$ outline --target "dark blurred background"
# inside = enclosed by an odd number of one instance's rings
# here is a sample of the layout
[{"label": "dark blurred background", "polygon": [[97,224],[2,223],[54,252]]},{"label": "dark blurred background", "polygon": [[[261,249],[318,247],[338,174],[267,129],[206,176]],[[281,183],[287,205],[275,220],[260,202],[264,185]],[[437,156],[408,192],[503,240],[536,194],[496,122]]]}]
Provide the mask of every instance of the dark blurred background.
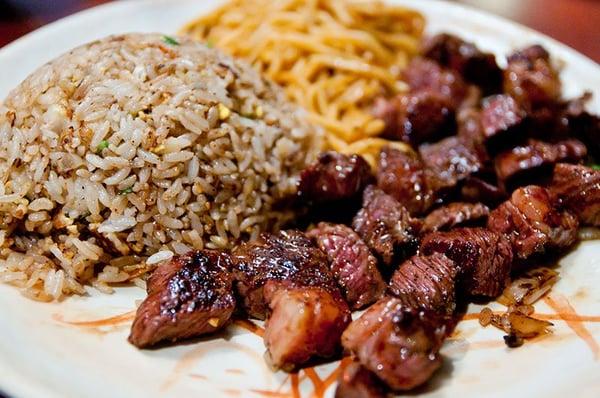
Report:
[{"label": "dark blurred background", "polygon": [[[600,0],[454,0],[457,2],[467,4],[513,20],[546,34],[576,49],[591,58],[600,63]],[[0,47],[41,26],[65,16],[89,7],[109,2],[111,0],[0,0]]]}]

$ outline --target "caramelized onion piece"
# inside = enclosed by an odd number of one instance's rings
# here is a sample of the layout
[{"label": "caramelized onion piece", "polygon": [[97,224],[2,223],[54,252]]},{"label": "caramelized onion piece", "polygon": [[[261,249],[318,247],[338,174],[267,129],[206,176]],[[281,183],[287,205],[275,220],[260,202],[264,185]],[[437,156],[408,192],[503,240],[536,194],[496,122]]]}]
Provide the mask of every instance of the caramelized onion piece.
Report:
[{"label": "caramelized onion piece", "polygon": [[528,272],[521,277],[514,280],[504,291],[502,295],[498,298],[498,302],[508,307],[525,305],[530,306],[546,294],[558,280],[559,276],[557,272],[548,268],[542,267]]},{"label": "caramelized onion piece", "polygon": [[[529,316],[533,311],[533,307],[529,306],[522,306],[518,307],[510,307],[507,312],[500,314],[496,314],[486,307],[481,310],[479,317],[479,321],[482,326],[492,325],[508,334],[504,336],[504,340],[509,347],[516,347],[522,345],[524,339],[531,339],[551,332],[550,327],[554,325],[547,321],[537,319]],[[520,309],[525,310],[528,314],[521,312]]]}]

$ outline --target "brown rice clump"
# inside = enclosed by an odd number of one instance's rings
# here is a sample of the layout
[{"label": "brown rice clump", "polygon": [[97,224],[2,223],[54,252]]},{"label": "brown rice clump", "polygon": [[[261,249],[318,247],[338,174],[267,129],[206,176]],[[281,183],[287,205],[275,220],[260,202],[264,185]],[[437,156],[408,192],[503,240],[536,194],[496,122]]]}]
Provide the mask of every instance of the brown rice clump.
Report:
[{"label": "brown rice clump", "polygon": [[16,88],[0,106],[0,280],[17,286],[29,297],[40,300],[58,299],[64,295],[85,293],[84,284],[109,292],[111,284],[133,281],[143,286],[143,274],[158,262],[193,249],[230,247],[236,240],[255,237],[260,231],[276,229],[291,217],[291,211],[277,204],[294,193],[298,173],[320,150],[320,134],[304,121],[302,111],[286,101],[280,88],[261,77],[248,66],[202,44],[155,34],[131,34],[114,36],[79,47],[40,68]]}]

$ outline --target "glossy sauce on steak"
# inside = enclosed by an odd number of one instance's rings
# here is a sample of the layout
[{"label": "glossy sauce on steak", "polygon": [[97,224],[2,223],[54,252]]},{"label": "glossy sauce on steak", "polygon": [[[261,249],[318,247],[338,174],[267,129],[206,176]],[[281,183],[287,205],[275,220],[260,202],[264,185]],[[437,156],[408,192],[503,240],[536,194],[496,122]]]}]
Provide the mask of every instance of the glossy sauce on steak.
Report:
[{"label": "glossy sauce on steak", "polygon": [[351,228],[340,224],[320,223],[306,233],[328,257],[331,271],[340,286],[351,309],[359,309],[371,304],[381,297],[386,289],[386,285],[377,266],[377,261],[361,238]]},{"label": "glossy sauce on steak", "polygon": [[348,307],[339,294],[333,294],[327,290],[319,287],[299,287],[292,282],[270,281],[265,284],[264,291],[265,299],[269,306],[270,314],[265,325],[264,340],[270,365],[277,369],[291,370],[315,357],[330,357],[337,353],[340,347],[340,339],[343,332],[351,321],[351,316]]},{"label": "glossy sauce on steak", "polygon": [[448,230],[458,226],[472,225],[481,223],[485,226],[489,212],[489,208],[481,203],[476,203],[454,202],[434,210],[425,217],[422,224],[421,233],[433,232],[437,231]]},{"label": "glossy sauce on steak", "polygon": [[456,129],[453,103],[446,97],[432,91],[420,91],[415,93],[400,94],[390,99],[379,98],[375,103],[373,110],[374,116],[383,120],[385,124],[384,136],[391,139],[401,141],[415,145],[425,142],[432,142],[450,134]]},{"label": "glossy sauce on steak", "polygon": [[366,185],[371,181],[372,177],[370,166],[360,155],[345,155],[335,152],[326,152],[320,155],[316,163],[311,165],[301,172],[298,188],[298,193],[300,197],[306,200],[318,203],[322,202],[337,201],[352,198],[360,194]]},{"label": "glossy sauce on steak", "polygon": [[534,254],[544,253],[547,249],[555,249],[566,248],[572,245],[576,240],[578,224],[577,218],[571,212],[558,210],[558,203],[546,189],[541,187],[532,185],[515,190],[509,199],[502,204],[490,214],[487,227],[491,230],[506,235],[511,243],[516,258],[524,260]]},{"label": "glossy sauce on steak", "polygon": [[436,253],[429,256],[413,256],[402,264],[394,273],[389,284],[389,293],[393,296],[399,298],[405,305],[415,309],[423,309],[428,311],[447,315],[451,315],[455,308],[455,287],[458,270],[457,265],[449,258],[442,254]]},{"label": "glossy sauce on steak", "polygon": [[425,58],[415,57],[410,62],[403,71],[403,76],[404,80],[409,86],[411,92],[432,92],[451,101],[452,109],[458,109],[467,95],[467,86],[461,76],[454,71],[442,67],[438,64]]},{"label": "glossy sauce on steak", "polygon": [[131,343],[140,348],[147,347],[163,341],[174,341],[215,332],[227,324],[235,308],[236,302],[233,290],[233,278],[229,271],[230,265],[228,255],[219,251],[203,250],[174,258],[161,264],[154,272],[148,281],[147,290],[148,296],[138,308],[129,339]]},{"label": "glossy sauce on steak", "polygon": [[520,103],[529,108],[534,108],[557,101],[560,97],[561,86],[557,70],[551,64],[549,53],[541,45],[534,45],[521,50],[514,53],[508,57],[508,64],[504,74],[504,91],[512,96]]},{"label": "glossy sauce on steak", "polygon": [[351,323],[342,336],[342,343],[345,349],[352,353],[365,368],[372,372],[393,390],[398,391],[410,390],[426,382],[441,365],[442,360],[439,354],[439,350],[448,331],[445,319],[434,313],[426,312],[408,307],[400,298],[384,297],[366,311],[362,316]]},{"label": "glossy sauce on steak", "polygon": [[514,187],[537,181],[542,181],[552,174],[553,166],[558,162],[571,162],[576,163],[582,161],[587,155],[587,147],[581,142],[574,139],[566,140],[555,143],[548,143],[541,141],[530,139],[526,145],[521,146],[517,146],[505,152],[499,154],[495,159],[495,167],[497,176],[504,186]]},{"label": "glossy sauce on steak", "polygon": [[559,163],[554,169],[554,174],[550,190],[561,201],[562,205],[578,217],[581,223],[596,226],[600,226],[600,171],[584,166]]},{"label": "glossy sauce on steak", "polygon": [[424,213],[431,205],[433,201],[433,195],[427,184],[424,166],[420,159],[416,157],[396,149],[386,147],[381,150],[379,161],[379,166],[377,172],[377,186],[386,193],[393,197],[406,208],[413,215],[419,215]]},{"label": "glossy sauce on steak", "polygon": [[326,255],[319,249],[300,231],[288,230],[273,234],[264,233],[255,241],[243,243],[233,250],[232,261],[236,282],[237,293],[242,299],[242,305],[249,315],[261,319],[267,318],[264,340],[272,367],[290,370],[316,356],[326,357],[333,355],[339,346],[340,336],[351,320],[349,306],[344,300],[335,280],[329,269]]},{"label": "glossy sauce on steak", "polygon": [[454,136],[445,139],[434,144],[422,145],[418,149],[427,171],[427,180],[430,188],[435,192],[440,192],[445,193],[455,188],[458,184],[471,175],[482,170],[487,159],[487,155],[482,147],[462,137]]},{"label": "glossy sauce on steak", "polygon": [[435,61],[440,65],[453,70],[460,74],[467,82],[477,85],[483,91],[484,95],[488,95],[499,92],[502,88],[503,76],[502,71],[497,64],[494,54],[483,52],[477,48],[474,44],[447,33],[440,33],[425,41],[422,55]]},{"label": "glossy sauce on steak", "polygon": [[322,251],[314,246],[310,240],[302,232],[295,230],[288,230],[275,234],[263,233],[257,240],[243,243],[233,249],[231,256],[236,283],[237,292],[242,299],[241,305],[250,316],[260,319],[265,319],[268,313],[267,303],[264,297],[263,288],[267,282],[285,282],[297,287],[313,287],[320,288],[334,295],[341,295],[338,286],[329,269],[327,257]]},{"label": "glossy sauce on steak", "polygon": [[407,209],[391,196],[374,186],[370,186],[365,189],[363,196],[363,206],[353,220],[352,227],[369,247],[381,260],[386,266],[391,266],[394,260],[399,257],[405,257],[416,248],[419,224],[417,220],[413,219]]},{"label": "glossy sauce on steak", "polygon": [[513,258],[512,248],[509,241],[501,234],[482,228],[459,228],[446,232],[438,232],[429,234],[424,237],[420,249],[423,254],[428,255],[436,253],[441,253],[453,260],[460,271],[459,279],[460,283],[458,291],[463,295],[468,296],[494,298],[501,294],[509,281]]}]

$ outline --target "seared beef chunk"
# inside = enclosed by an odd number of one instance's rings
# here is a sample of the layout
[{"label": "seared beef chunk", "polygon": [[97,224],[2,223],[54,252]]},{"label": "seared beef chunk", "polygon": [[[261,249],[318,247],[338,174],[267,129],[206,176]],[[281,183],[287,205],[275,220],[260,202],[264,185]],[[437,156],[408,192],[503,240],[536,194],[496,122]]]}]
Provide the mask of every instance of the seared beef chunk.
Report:
[{"label": "seared beef chunk", "polygon": [[341,295],[336,282],[329,269],[326,255],[319,249],[313,246],[312,242],[301,232],[295,230],[290,230],[272,234],[264,233],[255,241],[245,242],[234,248],[231,255],[236,283],[237,292],[243,300],[242,306],[250,316],[264,320],[268,312],[263,292],[264,285],[269,281],[283,281],[290,282],[299,287],[319,287],[335,295]]},{"label": "seared beef chunk", "polygon": [[534,109],[538,107],[553,103],[560,98],[561,87],[558,73],[551,64],[548,52],[542,46],[536,45],[517,52],[508,57],[508,64],[504,74],[504,91],[515,98],[518,102],[529,109]]},{"label": "seared beef chunk", "polygon": [[394,273],[389,285],[390,294],[398,298],[406,305],[412,308],[420,308],[442,314],[451,315],[455,308],[455,286],[458,269],[455,263],[450,259],[442,254],[437,253],[430,256],[413,256],[402,264]]},{"label": "seared beef chunk", "polygon": [[438,353],[447,332],[446,320],[437,314],[409,307],[398,298],[384,297],[371,307],[359,318],[351,323],[342,336],[342,343],[345,349],[351,352],[365,368],[372,372],[392,389],[398,391],[410,390],[426,382],[441,365],[442,360]]},{"label": "seared beef chunk", "polygon": [[417,235],[419,226],[417,220],[412,219],[408,210],[392,197],[374,186],[370,186],[365,189],[363,196],[363,207],[354,218],[352,226],[370,248],[382,261],[386,265],[391,266],[394,260],[400,257],[405,257],[417,247]]},{"label": "seared beef chunk", "polygon": [[469,296],[473,296],[494,298],[501,294],[509,280],[513,256],[510,242],[503,235],[484,228],[460,228],[445,232],[437,232],[426,235],[421,245],[421,253],[428,255],[435,253],[442,253],[454,261],[460,268],[460,287],[458,291]]},{"label": "seared beef chunk", "polygon": [[512,188],[521,185],[525,185],[535,180],[539,180],[551,175],[554,164],[558,162],[578,162],[584,159],[587,155],[587,149],[585,145],[577,140],[572,139],[558,142],[553,144],[535,140],[529,140],[527,145],[515,147],[508,151],[499,154],[495,159],[496,174],[504,186]]},{"label": "seared beef chunk", "polygon": [[284,281],[268,281],[264,287],[265,299],[268,303],[271,314],[265,325],[264,339],[270,364],[276,368],[290,370],[316,356],[321,357],[330,357],[336,353],[340,346],[340,338],[343,332],[351,321],[350,311],[340,295],[319,287],[299,287],[292,282]]},{"label": "seared beef chunk", "polygon": [[335,398],[387,398],[387,388],[381,380],[373,373],[355,361],[344,369],[340,374],[338,379],[338,383],[335,394]]},{"label": "seared beef chunk", "polygon": [[337,201],[352,198],[359,194],[372,178],[370,167],[366,161],[360,155],[345,155],[335,152],[327,152],[320,155],[316,163],[311,165],[301,173],[298,189],[299,196],[308,201],[319,202]]},{"label": "seared beef chunk", "polygon": [[203,250],[182,256],[178,256],[160,265],[149,278],[147,288],[148,296],[138,308],[129,339],[132,344],[141,348],[150,346],[162,341],[173,341],[202,335],[214,332],[226,325],[236,307],[232,284],[233,279],[228,269],[230,267],[228,255],[217,251]]},{"label": "seared beef chunk", "polygon": [[432,232],[451,229],[458,226],[473,225],[486,222],[489,214],[489,208],[481,203],[475,203],[455,202],[432,211],[424,220],[422,226],[421,233]]},{"label": "seared beef chunk", "polygon": [[536,253],[542,253],[547,249],[557,249],[569,247],[576,241],[578,223],[576,217],[568,211],[557,211],[557,202],[546,189],[538,186],[527,186],[514,191],[510,199],[502,204],[489,215],[488,226],[490,230],[504,234],[509,238],[516,258],[523,260]]},{"label": "seared beef chunk", "polygon": [[480,87],[485,95],[496,93],[501,91],[503,79],[502,71],[497,64],[495,57],[492,53],[485,53],[479,50],[474,44],[465,41],[455,36],[446,33],[442,33],[435,36],[425,42],[422,55],[435,61],[441,65],[457,72],[468,82],[476,85]]},{"label": "seared beef chunk", "polygon": [[507,198],[507,193],[501,188],[480,178],[471,176],[464,180],[461,190],[461,198],[466,201],[473,202],[481,202],[493,207],[494,207]]},{"label": "seared beef chunk", "polygon": [[558,163],[555,168],[553,180],[550,189],[553,194],[561,200],[563,205],[570,211],[577,215],[581,223],[589,225],[600,226],[600,171],[583,166]]},{"label": "seared beef chunk", "polygon": [[453,109],[458,109],[468,93],[467,86],[461,77],[455,72],[451,70],[443,68],[436,63],[426,59],[417,57],[412,60],[403,72],[404,81],[408,84],[412,93],[421,92],[431,92],[449,100]]},{"label": "seared beef chunk", "polygon": [[464,109],[457,113],[458,135],[472,142],[480,144],[484,142],[484,138],[481,123],[481,110],[473,107],[469,107]]},{"label": "seared beef chunk", "polygon": [[307,236],[313,239],[321,250],[327,254],[331,270],[342,290],[348,303],[352,309],[359,309],[371,304],[381,297],[386,289],[386,285],[377,267],[377,261],[363,240],[349,227],[339,224],[319,223],[317,227],[307,232]]},{"label": "seared beef chunk", "polygon": [[560,116],[561,127],[566,128],[568,135],[577,137],[585,143],[591,155],[600,160],[600,117],[596,115],[591,114],[584,109],[584,105],[591,96],[584,93],[583,97],[568,102],[565,109]]},{"label": "seared beef chunk", "polygon": [[423,163],[416,157],[396,149],[387,147],[381,150],[379,161],[379,165],[377,175],[377,183],[378,187],[388,194],[392,196],[399,202],[408,209],[411,214],[418,215],[427,211],[432,202],[432,194],[427,185]]},{"label": "seared beef chunk", "polygon": [[419,147],[419,152],[427,170],[428,182],[430,188],[437,193],[443,194],[455,188],[457,184],[469,176],[482,170],[487,159],[487,155],[481,147],[469,140],[463,137],[453,136],[445,139],[435,144],[423,145]]},{"label": "seared beef chunk", "polygon": [[401,94],[388,100],[380,97],[375,103],[373,112],[375,117],[382,119],[385,123],[384,136],[394,140],[403,141],[415,145],[425,142],[435,141],[454,132],[455,128],[454,108],[451,101],[446,97],[432,91],[422,91],[415,93]]},{"label": "seared beef chunk", "polygon": [[499,143],[502,144],[506,141],[511,142],[517,141],[521,138],[522,132],[527,114],[523,108],[510,96],[506,95],[498,95],[485,100],[481,114],[481,128],[484,139],[488,144],[489,150],[494,150]]},{"label": "seared beef chunk", "polygon": [[232,259],[238,295],[243,299],[243,307],[249,315],[262,319],[268,316],[264,338],[271,364],[276,368],[290,369],[305,362],[314,356],[331,356],[338,346],[340,336],[351,319],[349,309],[328,267],[326,255],[319,249],[313,246],[310,240],[300,231],[291,230],[281,232],[275,235],[264,233],[255,241],[244,243],[234,249]]}]

